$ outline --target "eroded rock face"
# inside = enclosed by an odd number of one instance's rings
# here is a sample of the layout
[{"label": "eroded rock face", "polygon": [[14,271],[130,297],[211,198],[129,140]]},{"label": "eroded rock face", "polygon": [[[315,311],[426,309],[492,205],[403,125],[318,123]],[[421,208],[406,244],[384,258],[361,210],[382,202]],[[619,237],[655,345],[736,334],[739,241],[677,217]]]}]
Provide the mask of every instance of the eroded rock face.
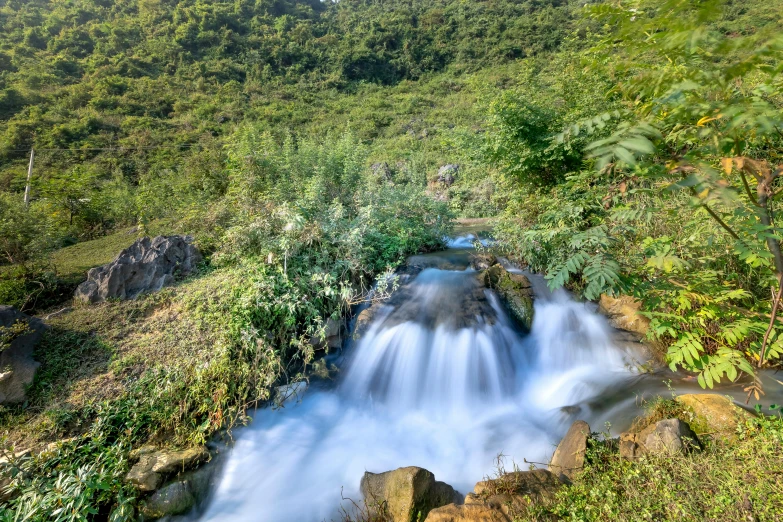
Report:
[{"label": "eroded rock face", "polygon": [[693,411],[695,418],[692,424],[697,434],[704,433],[709,433],[712,438],[719,441],[730,441],[736,439],[736,432],[738,425],[753,417],[753,414],[734,404],[733,400],[728,397],[716,394],[688,394],[677,396],[676,400]]},{"label": "eroded rock face", "polygon": [[87,280],[78,287],[75,293],[75,298],[86,303],[98,303],[112,298],[125,299],[134,297],[142,293],[158,291],[165,286],[172,284],[178,275],[186,275],[193,272],[202,258],[201,253],[192,244],[192,238],[181,236],[159,236],[153,239],[147,237],[140,239],[119,254],[115,260],[105,265],[91,269],[88,273]]},{"label": "eroded rock face", "polygon": [[532,326],[534,311],[533,301],[534,297],[532,285],[525,275],[508,272],[499,264],[495,264],[484,272],[484,282],[487,287],[495,290],[509,313],[519,324],[522,328],[529,332]]},{"label": "eroded rock face", "polygon": [[611,326],[617,329],[635,333],[642,337],[646,336],[649,329],[650,320],[639,313],[641,309],[641,302],[630,296],[626,296],[612,297],[602,293],[599,303],[599,311],[607,317]]},{"label": "eroded rock face", "polygon": [[152,447],[144,447],[137,454],[139,459],[126,476],[125,481],[132,484],[141,490],[147,492],[156,490],[163,482],[164,477],[169,474],[186,471],[209,459],[209,451],[204,447],[197,447],[180,450],[158,450]]},{"label": "eroded rock face", "polygon": [[386,510],[394,522],[416,522],[424,519],[432,509],[452,503],[457,503],[461,500],[459,495],[452,487],[445,483],[436,481],[434,475],[426,469],[412,466],[377,474],[366,472],[361,481],[361,491],[371,512],[375,512],[381,504],[386,504]]},{"label": "eroded rock face", "polygon": [[43,322],[36,318],[32,318],[10,306],[0,306],[0,326],[4,335],[11,338],[10,343],[0,351],[0,404],[22,403],[26,400],[26,389],[32,382],[40,364],[33,357],[33,352],[46,327]]},{"label": "eroded rock face", "polygon": [[560,442],[555,451],[551,460],[549,467],[551,471],[562,479],[564,477],[572,481],[574,477],[584,466],[587,441],[590,436],[590,427],[585,421],[577,420],[572,424],[564,438]]}]

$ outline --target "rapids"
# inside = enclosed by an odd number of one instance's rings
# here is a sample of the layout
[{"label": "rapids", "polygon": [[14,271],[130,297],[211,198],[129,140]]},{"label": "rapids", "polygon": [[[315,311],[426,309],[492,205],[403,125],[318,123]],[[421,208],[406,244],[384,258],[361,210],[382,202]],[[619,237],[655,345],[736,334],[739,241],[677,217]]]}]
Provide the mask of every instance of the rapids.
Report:
[{"label": "rapids", "polygon": [[[536,290],[535,317],[531,333],[522,337],[501,308],[495,295],[481,286],[476,272],[469,268],[469,246],[474,238],[454,238],[449,251],[421,257],[427,266],[406,287],[401,299],[384,306],[360,341],[331,359],[342,370],[334,381],[314,384],[300,397],[278,410],[259,410],[252,424],[237,432],[238,438],[223,467],[222,477],[199,521],[298,522],[338,520],[343,496],[360,503],[359,482],[365,471],[381,472],[409,465],[424,467],[462,493],[471,491],[475,482],[492,473],[495,458],[502,453],[526,470],[529,462],[546,463],[560,438],[574,419],[585,419],[595,431],[624,429],[638,413],[643,393],[667,393],[663,380],[675,378],[665,372],[640,375],[634,362],[644,360],[637,344],[618,342],[616,334],[587,304],[576,302],[565,291],[549,292],[541,279],[529,274]],[[692,382],[677,382],[678,392],[696,388]]]}]

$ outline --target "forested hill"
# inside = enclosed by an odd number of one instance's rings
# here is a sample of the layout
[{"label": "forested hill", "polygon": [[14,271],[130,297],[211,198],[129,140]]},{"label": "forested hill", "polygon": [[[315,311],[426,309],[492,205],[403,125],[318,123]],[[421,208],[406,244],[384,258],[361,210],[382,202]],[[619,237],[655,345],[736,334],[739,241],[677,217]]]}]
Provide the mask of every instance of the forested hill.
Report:
[{"label": "forested hill", "polygon": [[[29,148],[92,148],[188,145],[227,133],[238,122],[248,118],[290,128],[324,115],[316,114],[322,98],[357,92],[364,85],[394,85],[448,69],[463,73],[555,49],[570,30],[573,11],[570,0],[480,1],[429,0],[341,1],[336,3],[298,0],[172,1],[138,0],[13,1],[0,1],[0,144],[1,186],[7,190],[24,178],[24,158]],[[45,162],[76,163],[98,155],[98,150],[48,156]],[[141,165],[122,164],[124,174],[133,179]]]}]

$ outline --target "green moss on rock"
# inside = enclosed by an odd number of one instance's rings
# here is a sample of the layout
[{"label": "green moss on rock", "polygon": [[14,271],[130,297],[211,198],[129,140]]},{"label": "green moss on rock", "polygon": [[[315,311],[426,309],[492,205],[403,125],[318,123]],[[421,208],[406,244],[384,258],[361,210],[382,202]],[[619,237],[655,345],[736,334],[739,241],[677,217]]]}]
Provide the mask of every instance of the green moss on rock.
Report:
[{"label": "green moss on rock", "polygon": [[533,297],[534,297],[532,285],[527,277],[521,274],[508,272],[499,264],[495,264],[484,272],[484,285],[498,293],[502,303],[514,320],[527,332],[531,331],[534,314]]}]

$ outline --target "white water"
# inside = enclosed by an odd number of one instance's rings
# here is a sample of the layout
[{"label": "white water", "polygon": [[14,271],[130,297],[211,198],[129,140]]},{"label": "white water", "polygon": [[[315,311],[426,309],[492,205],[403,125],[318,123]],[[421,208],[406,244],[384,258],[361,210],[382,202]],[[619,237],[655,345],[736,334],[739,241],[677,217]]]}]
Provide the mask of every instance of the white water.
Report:
[{"label": "white water", "polygon": [[[273,522],[337,520],[342,494],[360,502],[359,481],[365,471],[381,472],[407,465],[423,466],[464,494],[478,481],[492,472],[494,457],[502,452],[526,468],[523,459],[545,463],[572,419],[583,418],[599,431],[609,409],[634,403],[630,392],[606,407],[608,390],[625,388],[635,377],[626,367],[626,352],[613,345],[606,322],[563,292],[538,297],[532,334],[522,338],[501,310],[493,293],[479,289],[476,273],[426,269],[413,282],[409,299],[384,311],[357,345],[350,348],[336,387],[307,391],[300,403],[288,404],[283,410],[260,410],[252,425],[241,433],[227,460],[222,479],[201,520]],[[483,306],[461,313],[472,302],[483,302]],[[560,408],[573,405],[566,414]]]}]

